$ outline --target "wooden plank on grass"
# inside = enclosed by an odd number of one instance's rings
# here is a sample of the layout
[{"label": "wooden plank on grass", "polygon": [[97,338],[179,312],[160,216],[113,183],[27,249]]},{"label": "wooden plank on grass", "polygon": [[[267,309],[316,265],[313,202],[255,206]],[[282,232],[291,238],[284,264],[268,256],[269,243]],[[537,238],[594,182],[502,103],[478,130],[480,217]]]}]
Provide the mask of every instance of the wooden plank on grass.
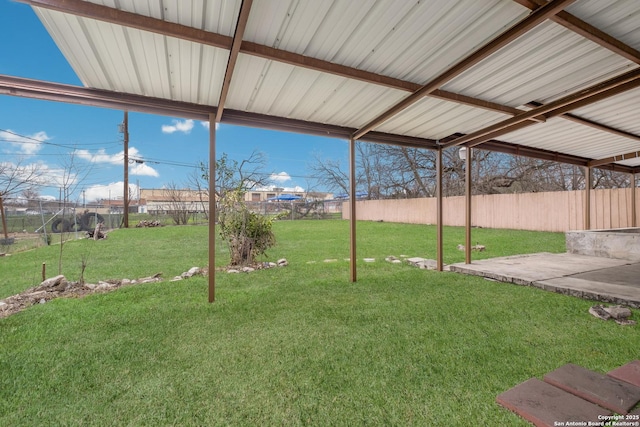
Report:
[{"label": "wooden plank on grass", "polygon": [[599,422],[603,416],[613,414],[607,410],[567,392],[542,381],[536,378],[532,378],[501,394],[495,399],[498,403],[508,409],[537,426],[553,426],[564,425],[568,422],[578,423]]},{"label": "wooden plank on grass", "polygon": [[544,376],[544,381],[550,384],[598,405],[616,412],[620,414],[627,414],[640,400],[640,387],[625,382],[609,376],[594,372],[574,364],[567,364],[555,370]]},{"label": "wooden plank on grass", "polygon": [[635,360],[609,372],[607,375],[634,385],[640,387],[640,360]]}]

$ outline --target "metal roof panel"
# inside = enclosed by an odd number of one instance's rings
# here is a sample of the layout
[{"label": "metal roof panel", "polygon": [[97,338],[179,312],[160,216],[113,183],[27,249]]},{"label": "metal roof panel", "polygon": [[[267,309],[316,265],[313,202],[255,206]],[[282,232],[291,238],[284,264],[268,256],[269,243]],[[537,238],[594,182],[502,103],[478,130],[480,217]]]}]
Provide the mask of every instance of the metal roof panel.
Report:
[{"label": "metal roof panel", "polygon": [[[248,41],[423,85],[529,14],[529,10],[512,0],[443,0],[400,2],[393,0],[316,1],[308,0],[254,0],[244,37]],[[229,50],[35,7],[36,12],[85,86],[216,106],[221,91]],[[450,81],[443,90],[518,108],[531,101],[546,103],[639,66],[558,24],[547,21]],[[407,92],[240,53],[225,107],[253,113],[359,128],[408,95]],[[424,98],[390,119],[375,130],[432,139],[440,139],[454,133],[469,133],[506,118],[504,114],[440,99]],[[499,137],[506,141],[589,158],[604,158],[638,149],[638,141],[557,118]],[[113,0],[90,0],[95,3],[232,37],[242,0],[143,0],[132,2]],[[627,0],[576,0],[567,11],[640,50],[640,2]],[[576,110],[575,115],[640,135],[640,89]]]},{"label": "metal roof panel", "polygon": [[456,133],[469,133],[503,120],[509,116],[501,114],[451,102],[432,98],[427,98],[418,102],[378,128],[379,131],[432,139],[442,139]]},{"label": "metal roof panel", "polygon": [[546,22],[507,46],[444,86],[443,89],[513,107],[517,107],[532,101],[546,103],[627,71],[636,65],[604,48],[552,22]]},{"label": "metal roof panel", "polygon": [[517,131],[507,134],[499,139],[522,145],[594,159],[600,159],[640,149],[640,142],[595,129],[557,117],[549,120],[545,123],[538,123]]}]

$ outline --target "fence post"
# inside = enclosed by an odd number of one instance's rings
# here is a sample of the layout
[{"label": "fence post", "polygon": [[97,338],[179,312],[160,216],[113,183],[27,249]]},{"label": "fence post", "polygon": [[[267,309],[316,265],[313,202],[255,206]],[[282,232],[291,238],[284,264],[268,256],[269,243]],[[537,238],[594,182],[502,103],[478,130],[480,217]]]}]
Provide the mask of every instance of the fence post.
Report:
[{"label": "fence post", "polygon": [[42,229],[43,229],[45,245],[49,245],[49,242],[47,237],[46,226],[42,205],[42,200],[39,200],[39,205],[42,223]]}]

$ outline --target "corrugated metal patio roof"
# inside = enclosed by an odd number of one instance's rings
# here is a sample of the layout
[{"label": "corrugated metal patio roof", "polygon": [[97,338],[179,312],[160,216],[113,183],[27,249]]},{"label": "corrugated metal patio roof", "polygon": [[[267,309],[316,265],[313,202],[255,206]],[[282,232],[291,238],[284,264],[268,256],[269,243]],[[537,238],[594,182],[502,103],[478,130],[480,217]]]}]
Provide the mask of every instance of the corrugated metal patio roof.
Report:
[{"label": "corrugated metal patio roof", "polygon": [[[461,144],[546,156],[630,172],[640,173],[640,124],[640,71],[640,24],[640,2],[631,0],[448,0],[416,1],[378,0],[135,0],[22,0],[31,5],[87,89],[104,97],[103,103],[150,110],[157,99],[157,113],[199,117],[215,111],[220,121],[436,148],[442,141],[448,146]],[[52,87],[14,79],[0,77],[0,92],[54,98],[67,96],[65,87]],[[587,90],[595,96],[597,87],[627,73],[629,78],[606,87],[608,92],[579,102],[569,97]],[[531,110],[541,112],[511,126],[499,124]],[[566,99],[569,106],[546,111],[540,109]],[[509,30],[515,36],[493,41]]]}]

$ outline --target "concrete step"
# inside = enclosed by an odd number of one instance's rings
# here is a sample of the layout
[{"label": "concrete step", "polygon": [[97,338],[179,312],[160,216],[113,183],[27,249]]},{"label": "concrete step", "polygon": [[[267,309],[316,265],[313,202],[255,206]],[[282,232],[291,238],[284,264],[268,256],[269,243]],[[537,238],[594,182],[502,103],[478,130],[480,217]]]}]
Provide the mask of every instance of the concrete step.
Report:
[{"label": "concrete step", "polygon": [[542,381],[536,378],[532,378],[499,395],[496,399],[499,404],[537,426],[552,426],[565,425],[569,422],[579,423],[600,422],[602,416],[611,415],[611,412],[572,394]]},{"label": "concrete step", "polygon": [[640,387],[634,385],[610,376],[591,371],[582,367],[572,364],[567,364],[555,370],[544,376],[544,381],[556,387],[566,391],[588,401],[596,404],[620,414],[627,414],[640,400]]}]

